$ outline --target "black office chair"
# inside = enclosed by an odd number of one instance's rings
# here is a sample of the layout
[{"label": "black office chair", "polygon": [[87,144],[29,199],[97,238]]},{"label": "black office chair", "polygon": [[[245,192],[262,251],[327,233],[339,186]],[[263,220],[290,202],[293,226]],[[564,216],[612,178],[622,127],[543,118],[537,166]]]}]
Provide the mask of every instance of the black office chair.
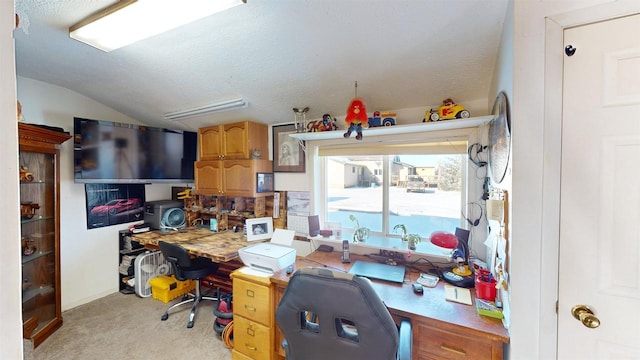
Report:
[{"label": "black office chair", "polygon": [[206,258],[198,257],[192,259],[183,247],[175,244],[159,241],[159,246],[164,258],[172,264],[176,279],[181,281],[188,280],[196,280],[196,285],[195,294],[186,294],[189,298],[170,306],[161,317],[162,321],[167,320],[169,316],[169,311],[179,306],[193,302],[188,321],[187,328],[192,328],[198,304],[201,300],[208,300],[217,301],[218,299],[214,297],[202,296],[200,286],[200,278],[217,272],[219,265]]},{"label": "black office chair", "polygon": [[368,279],[323,268],[304,268],[295,272],[291,278],[276,311],[276,320],[285,338],[282,345],[285,349],[286,360],[352,360],[356,359],[379,360],[411,360],[412,344],[411,324],[409,320],[402,320],[399,330],[385,305],[372,287]]}]

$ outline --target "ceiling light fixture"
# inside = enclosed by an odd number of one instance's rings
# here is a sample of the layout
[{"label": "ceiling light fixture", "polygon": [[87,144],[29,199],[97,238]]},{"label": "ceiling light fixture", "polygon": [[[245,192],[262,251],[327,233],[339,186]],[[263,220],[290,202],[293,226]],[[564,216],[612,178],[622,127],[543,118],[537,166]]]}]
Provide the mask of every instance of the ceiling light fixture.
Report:
[{"label": "ceiling light fixture", "polygon": [[238,99],[233,99],[190,109],[172,112],[164,114],[164,118],[168,120],[177,120],[194,116],[236,109],[248,107],[248,103],[242,98],[236,98]]},{"label": "ceiling light fixture", "polygon": [[122,0],[115,4],[94,14],[69,28],[70,37],[107,52],[167,31],[240,4],[246,3],[247,0]]}]

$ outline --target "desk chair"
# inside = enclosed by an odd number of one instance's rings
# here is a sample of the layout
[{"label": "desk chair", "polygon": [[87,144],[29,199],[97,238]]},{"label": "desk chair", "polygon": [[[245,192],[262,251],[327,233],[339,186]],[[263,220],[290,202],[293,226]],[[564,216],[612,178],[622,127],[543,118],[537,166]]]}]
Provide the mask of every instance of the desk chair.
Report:
[{"label": "desk chair", "polygon": [[172,305],[165,311],[161,318],[162,322],[169,318],[169,311],[179,306],[193,302],[188,321],[187,328],[192,328],[198,304],[201,300],[208,300],[217,301],[218,299],[214,297],[202,296],[200,288],[200,281],[201,277],[216,273],[220,264],[215,263],[208,259],[200,257],[192,259],[186,250],[182,246],[162,241],[159,241],[159,246],[164,258],[172,264],[176,279],[181,281],[188,280],[196,280],[196,285],[195,294],[187,294],[188,299]]},{"label": "desk chair", "polygon": [[295,272],[290,280],[276,311],[276,320],[285,338],[282,345],[285,350],[287,360],[345,360],[362,359],[373,360],[411,360],[411,347],[412,343],[411,324],[409,320],[402,320],[399,330],[387,308],[372,287],[369,279],[323,268],[304,268]]}]

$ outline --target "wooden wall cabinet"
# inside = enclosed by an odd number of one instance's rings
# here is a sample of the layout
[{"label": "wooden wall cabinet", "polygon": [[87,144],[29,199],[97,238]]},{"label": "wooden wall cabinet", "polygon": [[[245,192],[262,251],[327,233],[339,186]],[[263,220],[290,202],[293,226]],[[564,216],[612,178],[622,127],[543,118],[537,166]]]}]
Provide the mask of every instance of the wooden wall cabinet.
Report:
[{"label": "wooden wall cabinet", "polygon": [[261,153],[262,158],[268,158],[268,125],[247,121],[233,123],[206,127],[198,129],[199,151],[200,160],[242,159],[250,159],[255,149]]},{"label": "wooden wall cabinet", "polygon": [[231,196],[254,197],[272,195],[272,192],[266,193],[258,193],[256,174],[259,172],[272,172],[272,162],[268,160],[217,160],[199,161],[195,163],[195,190],[196,194],[205,195],[218,195]]},{"label": "wooden wall cabinet", "polygon": [[20,167],[21,239],[15,241],[21,241],[22,275],[22,300],[23,334],[24,338],[31,339],[36,347],[62,325],[61,304],[60,263],[59,158],[59,145],[70,138],[69,134],[50,130],[27,124],[19,123],[19,163]]}]

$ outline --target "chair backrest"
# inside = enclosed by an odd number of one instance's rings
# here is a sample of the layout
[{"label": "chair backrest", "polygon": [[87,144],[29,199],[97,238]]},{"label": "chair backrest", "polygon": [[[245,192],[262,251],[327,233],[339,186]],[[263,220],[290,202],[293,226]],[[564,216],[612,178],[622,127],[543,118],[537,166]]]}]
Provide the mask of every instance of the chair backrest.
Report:
[{"label": "chair backrest", "polygon": [[175,278],[181,281],[187,280],[182,273],[182,268],[187,268],[191,266],[191,259],[187,251],[181,246],[176,244],[160,241],[158,243],[160,249],[165,259],[171,263],[173,267]]},{"label": "chair backrest", "polygon": [[276,311],[276,320],[285,338],[286,344],[287,360],[346,359],[388,360],[395,359],[399,340],[398,329],[388,310],[371,285],[368,279],[341,272],[335,272],[325,268],[304,268],[295,272],[291,278]]}]

